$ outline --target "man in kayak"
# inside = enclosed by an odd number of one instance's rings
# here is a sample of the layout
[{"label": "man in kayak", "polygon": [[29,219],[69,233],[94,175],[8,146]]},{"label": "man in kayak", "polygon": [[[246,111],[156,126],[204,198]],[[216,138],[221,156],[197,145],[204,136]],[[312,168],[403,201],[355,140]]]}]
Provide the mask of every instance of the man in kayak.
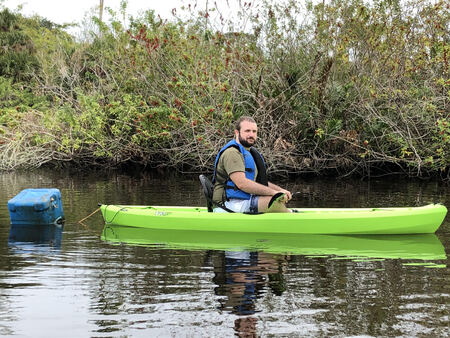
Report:
[{"label": "man in kayak", "polygon": [[219,152],[216,158],[213,179],[214,187],[213,200],[216,205],[214,212],[222,212],[226,211],[255,213],[260,212],[290,212],[285,205],[293,196],[290,192],[268,181],[264,160],[260,153],[253,147],[257,138],[257,125],[254,119],[247,116],[243,116],[236,123],[234,131],[235,135],[234,139],[227,143]]}]

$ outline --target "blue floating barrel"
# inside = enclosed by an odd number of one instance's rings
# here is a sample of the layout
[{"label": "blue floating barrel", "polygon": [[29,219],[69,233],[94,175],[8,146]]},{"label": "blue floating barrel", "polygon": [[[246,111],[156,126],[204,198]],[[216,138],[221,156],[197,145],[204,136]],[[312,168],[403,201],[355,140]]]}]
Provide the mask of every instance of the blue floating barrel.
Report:
[{"label": "blue floating barrel", "polygon": [[8,201],[8,207],[10,215],[11,225],[24,224],[39,224],[43,225],[50,224],[61,224],[64,220],[64,216],[61,198],[61,192],[57,189],[25,189],[13,198]]}]

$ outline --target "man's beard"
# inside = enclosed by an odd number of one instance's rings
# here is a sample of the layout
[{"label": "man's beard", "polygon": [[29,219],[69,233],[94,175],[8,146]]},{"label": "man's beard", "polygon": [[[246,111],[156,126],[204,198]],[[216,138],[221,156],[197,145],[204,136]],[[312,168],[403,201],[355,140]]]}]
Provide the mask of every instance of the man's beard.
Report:
[{"label": "man's beard", "polygon": [[255,141],[255,139],[253,139],[253,143],[250,143],[246,140],[241,137],[240,132],[238,137],[239,139],[239,143],[243,146],[247,148],[249,148],[254,145]]}]

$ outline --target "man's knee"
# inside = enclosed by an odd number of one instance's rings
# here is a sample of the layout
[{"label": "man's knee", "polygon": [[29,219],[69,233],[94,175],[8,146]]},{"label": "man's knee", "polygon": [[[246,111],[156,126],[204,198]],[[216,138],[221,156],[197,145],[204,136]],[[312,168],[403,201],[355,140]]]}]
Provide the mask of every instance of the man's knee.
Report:
[{"label": "man's knee", "polygon": [[259,196],[258,204],[258,208],[260,212],[289,212],[283,199],[273,202],[269,211],[269,204],[272,198],[272,196]]},{"label": "man's knee", "polygon": [[259,212],[267,212],[268,208],[268,205],[271,199],[271,196],[259,196],[258,203],[258,208]]}]

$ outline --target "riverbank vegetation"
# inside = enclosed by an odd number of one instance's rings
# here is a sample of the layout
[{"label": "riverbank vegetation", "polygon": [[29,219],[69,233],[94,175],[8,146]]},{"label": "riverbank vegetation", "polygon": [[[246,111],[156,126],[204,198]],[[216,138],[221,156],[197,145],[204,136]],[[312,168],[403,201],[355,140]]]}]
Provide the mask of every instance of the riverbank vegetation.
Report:
[{"label": "riverbank vegetation", "polygon": [[318,3],[289,1],[284,5],[240,3],[239,14],[230,19],[216,7],[198,9],[192,5],[173,11],[173,20],[163,20],[151,10],[136,17],[127,17],[125,1],[117,12],[110,10],[111,19],[104,23],[94,16],[84,29],[85,37],[77,39],[66,32],[65,28],[40,17],[25,17],[19,12],[1,9],[0,17],[0,170],[38,167],[43,165],[93,167],[118,167],[136,163],[145,167],[168,167],[187,172],[211,171],[217,151],[232,136],[232,122],[241,115],[252,115],[260,125],[258,147],[265,156],[272,174],[304,173],[369,176],[398,173],[410,176],[440,176],[449,179],[450,149],[450,86],[449,69],[450,47],[450,9],[447,1],[351,0],[332,0]]}]

